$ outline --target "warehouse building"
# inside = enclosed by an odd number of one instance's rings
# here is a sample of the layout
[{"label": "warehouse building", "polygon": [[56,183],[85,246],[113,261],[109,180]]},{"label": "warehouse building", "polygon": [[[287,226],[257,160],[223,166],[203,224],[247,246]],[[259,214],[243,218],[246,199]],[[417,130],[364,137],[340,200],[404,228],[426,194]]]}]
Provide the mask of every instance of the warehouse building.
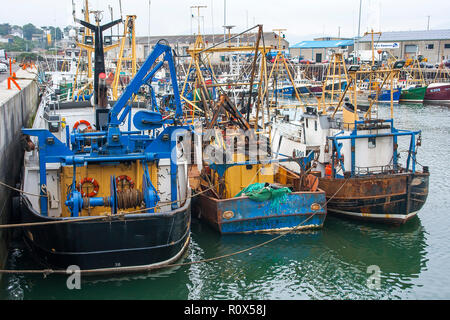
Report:
[{"label": "warehouse building", "polygon": [[[176,51],[178,55],[183,56],[187,55],[187,49],[193,48],[197,35],[175,35],[173,36],[146,36],[136,37],[136,57],[137,61],[144,61],[159,40],[164,39],[168,42],[171,47]],[[271,46],[273,50],[277,50],[280,42],[280,49],[288,51],[289,47],[289,42],[284,39],[286,38],[279,39],[277,34],[273,32],[265,32],[263,34],[265,46]],[[254,46],[256,42],[257,33],[248,33],[235,38],[230,41],[220,45],[218,47],[235,46]],[[224,41],[224,34],[208,34],[202,36],[207,47],[209,47],[220,42]],[[212,62],[216,62],[223,61],[223,56],[222,58],[219,53],[212,57]],[[117,55],[118,49],[110,52],[112,56]],[[234,34],[228,35],[227,33],[226,38],[227,39],[234,36]],[[262,46],[264,42],[260,41],[260,46]]]},{"label": "warehouse building", "polygon": [[[400,59],[404,59],[413,58],[421,55],[427,58],[428,62],[434,64],[439,63],[446,59],[450,59],[450,29],[443,30],[433,30],[411,31],[382,32],[381,36],[377,34],[373,35],[374,43],[374,50],[380,50],[387,51]],[[360,50],[371,50],[372,34],[367,34],[359,40],[360,46]]]},{"label": "warehouse building", "polygon": [[352,39],[326,38],[318,38],[311,41],[303,41],[289,47],[289,52],[291,57],[300,57],[300,59],[309,60],[314,62],[319,63],[326,61],[330,59],[333,53],[338,52],[343,53],[346,60],[349,56],[349,54],[353,52],[354,42]]}]

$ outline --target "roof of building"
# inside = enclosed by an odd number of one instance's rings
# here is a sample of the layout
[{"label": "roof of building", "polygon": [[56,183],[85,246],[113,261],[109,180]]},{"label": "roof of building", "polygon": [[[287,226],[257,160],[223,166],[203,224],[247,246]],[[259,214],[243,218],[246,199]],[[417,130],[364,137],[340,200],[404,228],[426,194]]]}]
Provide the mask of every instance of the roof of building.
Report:
[{"label": "roof of building", "polygon": [[[151,37],[144,36],[140,36],[136,37],[136,43],[145,44],[149,42],[153,44],[162,39],[166,40],[172,44],[176,43],[185,44],[190,44],[195,42],[197,35],[170,35],[166,36],[149,36]],[[210,34],[202,35],[204,42],[212,44],[213,42],[217,43],[224,40],[224,33],[220,34]],[[249,34],[244,34],[237,38],[232,39],[231,42],[236,43],[239,38],[240,43],[252,42],[256,42],[257,33],[247,33]],[[266,39],[273,39],[276,34],[272,32],[264,32],[262,36]],[[226,38],[228,39],[228,34],[226,34]],[[231,37],[236,34],[230,34]]]},{"label": "roof of building", "polygon": [[291,48],[336,48],[346,46],[351,46],[355,43],[354,42],[353,40],[328,40],[324,41],[303,41],[296,44],[292,46],[289,47]]},{"label": "roof of building", "polygon": [[[450,39],[450,29],[444,29],[442,30],[430,30],[408,31],[400,31],[384,32],[380,35],[374,35],[374,41],[380,42],[393,41],[400,41],[423,40],[435,40]],[[363,42],[371,42],[371,35],[369,34],[363,37],[358,41]]]}]

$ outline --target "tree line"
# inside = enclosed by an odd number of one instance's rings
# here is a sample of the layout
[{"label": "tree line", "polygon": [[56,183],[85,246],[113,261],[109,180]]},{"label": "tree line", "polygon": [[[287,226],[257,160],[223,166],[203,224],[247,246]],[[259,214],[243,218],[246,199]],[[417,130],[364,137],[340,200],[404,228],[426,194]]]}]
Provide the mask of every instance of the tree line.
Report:
[{"label": "tree line", "polygon": [[[12,25],[8,23],[0,24],[0,35],[2,36],[11,35],[14,30],[20,30],[23,34],[23,39],[31,41],[33,35],[42,35],[46,32],[51,34],[53,39],[60,40],[63,38],[63,31],[59,27],[49,26],[36,27],[31,23],[26,24],[22,26]],[[65,29],[68,27],[64,28]]]}]

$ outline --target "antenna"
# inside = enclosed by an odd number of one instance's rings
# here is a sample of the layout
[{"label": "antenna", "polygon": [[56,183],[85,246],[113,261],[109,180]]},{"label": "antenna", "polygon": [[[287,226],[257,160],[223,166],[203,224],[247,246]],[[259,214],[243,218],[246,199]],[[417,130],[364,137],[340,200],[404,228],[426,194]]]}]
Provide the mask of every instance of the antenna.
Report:
[{"label": "antenna", "polygon": [[213,4],[213,0],[211,0],[211,18],[212,30],[213,44],[215,44],[215,40],[214,23],[214,17]]},{"label": "antenna", "polygon": [[119,6],[121,19],[122,21],[123,19],[122,9],[121,0],[119,0]]},{"label": "antenna", "polygon": [[[224,0],[224,26],[226,26],[226,0]],[[224,41],[226,41],[226,29],[224,29]]]},{"label": "antenna", "polygon": [[75,22],[76,11],[75,8],[75,4],[73,0],[72,1],[72,15],[74,19]]},{"label": "antenna", "polygon": [[149,13],[148,22],[149,20],[148,25],[148,34],[147,41],[148,39],[147,43],[149,52],[150,52],[150,24],[151,8],[151,0],[149,0],[148,4],[149,6]]},{"label": "antenna", "polygon": [[[235,27],[234,25],[225,25],[223,26],[225,31],[228,30],[229,39],[231,38],[231,29]],[[231,48],[231,44],[230,39],[229,41],[229,45]]]},{"label": "antenna", "polygon": [[201,34],[200,29],[200,20],[201,22],[200,9],[203,8],[207,8],[207,6],[202,6],[198,5],[200,6],[191,6],[191,9],[197,9],[198,13],[198,35],[200,35]]},{"label": "antenna", "polygon": [[[108,5],[109,11],[110,9],[111,21],[115,20],[113,18],[113,10],[112,6]],[[111,29],[111,39],[113,35],[112,31],[112,27]]]}]

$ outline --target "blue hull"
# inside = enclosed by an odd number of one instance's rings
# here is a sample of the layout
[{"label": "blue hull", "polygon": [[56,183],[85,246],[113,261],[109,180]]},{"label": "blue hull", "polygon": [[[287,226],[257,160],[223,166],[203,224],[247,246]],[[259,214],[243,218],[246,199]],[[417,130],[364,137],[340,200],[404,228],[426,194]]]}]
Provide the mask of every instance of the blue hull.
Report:
[{"label": "blue hull", "polygon": [[[263,201],[259,202],[252,200],[247,197],[242,197],[220,200],[207,196],[203,194],[198,197],[197,202],[193,209],[200,217],[209,223],[222,234],[265,232],[276,232],[295,228],[300,230],[305,229],[318,228],[322,227],[326,216],[326,200],[324,191],[319,191],[315,192],[296,192],[288,194],[286,201],[280,202],[279,206],[273,205],[271,201]],[[322,207],[315,211],[310,206],[314,204],[318,204]]]},{"label": "blue hull", "polygon": [[[381,102],[390,102],[391,100],[391,91],[389,90],[382,90],[378,96],[378,101]],[[393,96],[393,100],[397,102],[399,101],[401,94],[401,88],[397,88],[399,89],[394,89]],[[369,96],[373,99],[375,96],[375,94],[373,94]]]},{"label": "blue hull", "polygon": [[294,93],[294,87],[290,86],[291,87],[280,88],[282,89],[278,89],[275,91],[279,94],[286,95],[293,95]]}]

